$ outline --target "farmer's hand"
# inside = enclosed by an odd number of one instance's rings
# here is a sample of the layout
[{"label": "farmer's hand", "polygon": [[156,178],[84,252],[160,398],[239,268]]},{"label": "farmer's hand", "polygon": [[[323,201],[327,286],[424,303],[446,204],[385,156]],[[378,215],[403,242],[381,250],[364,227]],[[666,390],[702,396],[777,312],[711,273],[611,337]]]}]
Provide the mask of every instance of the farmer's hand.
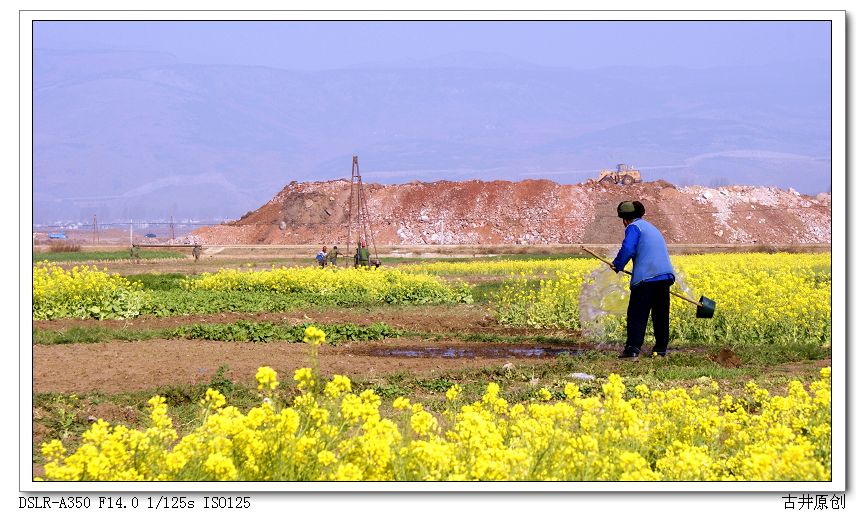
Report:
[{"label": "farmer's hand", "polygon": [[609,263],[611,270],[618,273],[618,271],[614,265],[613,263]]}]

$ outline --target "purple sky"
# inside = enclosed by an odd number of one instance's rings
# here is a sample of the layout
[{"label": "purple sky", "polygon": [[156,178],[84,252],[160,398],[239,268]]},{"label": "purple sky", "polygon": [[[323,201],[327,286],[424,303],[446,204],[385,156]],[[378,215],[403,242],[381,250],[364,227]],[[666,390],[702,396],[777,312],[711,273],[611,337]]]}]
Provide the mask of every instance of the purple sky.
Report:
[{"label": "purple sky", "polygon": [[[129,218],[125,210],[195,216],[235,216],[260,205],[288,182],[346,178],[345,162],[361,154],[366,180],[391,183],[423,179],[510,179],[543,178],[570,183],[584,180],[617,163],[637,164],[647,180],[664,179],[678,185],[771,185],[813,193],[830,190],[830,21],[318,21],[35,21],[34,26],[34,205],[44,217],[92,216]],[[215,205],[209,197],[233,197]],[[214,190],[201,195],[203,183]]]},{"label": "purple sky", "polygon": [[585,69],[621,65],[708,67],[712,66],[749,65],[807,60],[830,60],[830,23],[811,21],[754,21],[750,22],[700,21],[658,21],[432,22],[428,21],[368,22],[363,21],[289,22],[272,21],[254,22],[185,21],[173,22],[130,21],[126,22],[87,22],[41,21],[34,25],[34,44],[35,48],[99,47],[117,49],[164,51],[173,54],[182,62],[195,63],[262,65],[281,68],[315,70],[360,66],[376,63],[405,63],[455,52],[471,51],[500,53],[531,64]]}]

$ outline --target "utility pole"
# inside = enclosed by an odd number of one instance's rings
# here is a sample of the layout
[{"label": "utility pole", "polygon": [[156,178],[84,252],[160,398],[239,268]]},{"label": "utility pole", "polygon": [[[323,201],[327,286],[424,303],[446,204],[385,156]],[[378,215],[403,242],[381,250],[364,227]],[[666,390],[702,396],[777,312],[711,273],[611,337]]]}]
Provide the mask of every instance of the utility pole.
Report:
[{"label": "utility pole", "polygon": [[130,247],[134,246],[133,245],[133,228],[132,219],[130,219],[129,224],[129,239]]},{"label": "utility pole", "polygon": [[170,240],[174,240],[175,237],[174,226],[173,216],[174,215],[170,216]]},{"label": "utility pole", "polygon": [[93,245],[97,245],[99,241],[98,232],[98,227],[96,214],[94,214],[93,217],[92,235],[93,241],[92,240]]}]

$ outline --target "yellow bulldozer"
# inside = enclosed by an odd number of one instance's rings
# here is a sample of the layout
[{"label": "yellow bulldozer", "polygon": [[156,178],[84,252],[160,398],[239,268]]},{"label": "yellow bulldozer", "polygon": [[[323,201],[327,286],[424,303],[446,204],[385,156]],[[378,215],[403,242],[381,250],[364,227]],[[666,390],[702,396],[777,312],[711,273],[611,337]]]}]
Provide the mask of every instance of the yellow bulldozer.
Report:
[{"label": "yellow bulldozer", "polygon": [[601,183],[610,185],[615,184],[629,185],[642,182],[640,171],[631,166],[624,164],[618,164],[615,170],[606,169],[602,169],[597,180]]}]

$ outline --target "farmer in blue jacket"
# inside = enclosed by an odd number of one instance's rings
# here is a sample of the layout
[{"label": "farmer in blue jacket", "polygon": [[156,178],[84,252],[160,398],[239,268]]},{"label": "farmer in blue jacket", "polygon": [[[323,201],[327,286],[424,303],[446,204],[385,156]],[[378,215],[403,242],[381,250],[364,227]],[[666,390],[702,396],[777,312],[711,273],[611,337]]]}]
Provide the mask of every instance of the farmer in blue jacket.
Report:
[{"label": "farmer in blue jacket", "polygon": [[622,271],[629,260],[633,259],[633,273],[630,283],[631,292],[627,313],[627,338],[625,347],[619,358],[636,359],[639,355],[644,339],[650,312],[652,317],[655,339],[655,344],[651,351],[661,357],[666,355],[669,338],[670,287],[676,280],[664,237],[656,227],[642,218],[645,212],[643,204],[638,201],[624,201],[618,205],[617,212],[625,227],[625,237],[617,255],[610,265],[615,272]]}]

